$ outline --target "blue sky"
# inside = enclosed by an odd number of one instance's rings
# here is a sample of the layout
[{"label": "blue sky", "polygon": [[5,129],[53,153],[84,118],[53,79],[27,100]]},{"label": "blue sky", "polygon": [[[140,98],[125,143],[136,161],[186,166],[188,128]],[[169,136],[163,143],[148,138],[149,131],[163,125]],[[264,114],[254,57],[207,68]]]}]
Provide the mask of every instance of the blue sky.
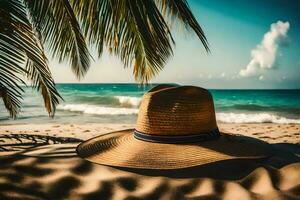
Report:
[{"label": "blue sky", "polygon": [[[237,88],[270,88],[274,89],[285,88],[300,88],[300,13],[295,10],[300,8],[300,1],[296,0],[255,0],[251,1],[243,0],[188,0],[192,10],[207,36],[210,44],[211,53],[207,54],[199,41],[195,35],[176,28],[173,30],[176,42],[174,54],[170,59],[164,70],[151,82],[169,82],[182,84],[197,85],[208,88],[224,88],[228,89]],[[107,83],[134,82],[131,68],[124,69],[122,63],[116,58],[105,53],[101,58],[92,63],[91,67],[87,75],[79,82],[88,83]],[[58,64],[56,60],[51,60],[50,63],[52,73],[56,82],[78,83],[69,66],[65,63]]]}]

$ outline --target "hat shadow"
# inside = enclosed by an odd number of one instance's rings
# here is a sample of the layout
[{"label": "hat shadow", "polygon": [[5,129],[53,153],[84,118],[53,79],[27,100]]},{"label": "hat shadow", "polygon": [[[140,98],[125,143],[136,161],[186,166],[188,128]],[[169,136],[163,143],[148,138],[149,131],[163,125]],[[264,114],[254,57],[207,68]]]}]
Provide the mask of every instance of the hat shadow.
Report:
[{"label": "hat shadow", "polygon": [[[113,168],[126,171],[137,174],[141,175],[150,176],[160,176],[172,178],[208,178],[219,179],[234,180],[238,180],[248,175],[252,172],[258,168],[262,167],[269,171],[274,171],[274,169],[279,169],[287,165],[294,163],[300,162],[300,144],[280,143],[276,143],[274,144],[268,144],[272,150],[272,154],[268,157],[255,159],[251,158],[243,158],[226,160],[218,161],[206,164],[191,167],[175,169],[145,169],[137,168],[117,167],[113,167]],[[206,147],[216,151],[221,150],[217,147]],[[253,138],[248,137],[244,136],[239,136],[248,139],[253,140]],[[254,139],[256,140],[261,141],[258,139]],[[200,144],[194,144],[197,145],[202,145]]]}]

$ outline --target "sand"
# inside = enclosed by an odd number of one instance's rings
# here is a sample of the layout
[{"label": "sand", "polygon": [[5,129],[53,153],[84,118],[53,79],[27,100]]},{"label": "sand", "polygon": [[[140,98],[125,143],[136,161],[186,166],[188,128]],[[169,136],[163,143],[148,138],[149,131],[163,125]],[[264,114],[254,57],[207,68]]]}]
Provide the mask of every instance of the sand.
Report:
[{"label": "sand", "polygon": [[[133,124],[67,124],[54,124],[48,123],[50,124],[4,124],[0,125],[0,135],[11,134],[38,135],[57,137],[66,137],[77,138],[83,140],[85,140],[96,136],[102,134],[118,130],[134,128]],[[218,123],[220,131],[237,134],[240,134],[261,139],[270,143],[285,143],[300,144],[300,124],[234,124],[226,124]]]},{"label": "sand", "polygon": [[266,159],[256,160],[229,160],[191,168],[176,170],[141,170],[116,168],[94,164],[79,158],[76,154],[75,149],[79,142],[95,136],[116,130],[132,128],[130,124],[22,124],[18,125],[0,125],[0,199],[82,199],[86,200],[95,199],[207,199],[300,199],[300,125],[268,124],[219,124],[220,131],[251,136],[269,142],[274,148],[274,156]]}]

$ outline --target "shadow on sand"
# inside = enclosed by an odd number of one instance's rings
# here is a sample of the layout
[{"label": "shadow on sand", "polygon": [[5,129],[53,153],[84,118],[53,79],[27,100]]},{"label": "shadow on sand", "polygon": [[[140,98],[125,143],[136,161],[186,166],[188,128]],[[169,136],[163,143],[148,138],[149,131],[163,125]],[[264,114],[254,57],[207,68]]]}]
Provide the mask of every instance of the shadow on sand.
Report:
[{"label": "shadow on sand", "polygon": [[32,147],[41,146],[39,145],[53,144],[74,143],[78,143],[83,141],[81,140],[76,138],[62,137],[58,137],[39,135],[18,134],[1,134],[0,137],[0,152],[10,151],[18,151],[27,149]]},{"label": "shadow on sand", "polygon": [[[300,150],[300,145],[283,143],[273,145],[275,153],[272,158],[257,160],[248,159],[223,161],[196,167],[174,170],[152,170],[117,168],[94,164],[80,158],[76,155],[75,150],[77,143],[69,144],[42,145],[38,141],[34,147],[25,149],[15,154],[0,157],[0,200],[11,199],[17,200],[34,199],[78,199],[82,200],[105,199],[125,199],[129,200],[142,199],[220,199],[225,198],[236,199],[234,195],[240,194],[249,199],[263,199],[267,198],[288,199],[300,199]],[[9,145],[3,147],[8,150]]]}]

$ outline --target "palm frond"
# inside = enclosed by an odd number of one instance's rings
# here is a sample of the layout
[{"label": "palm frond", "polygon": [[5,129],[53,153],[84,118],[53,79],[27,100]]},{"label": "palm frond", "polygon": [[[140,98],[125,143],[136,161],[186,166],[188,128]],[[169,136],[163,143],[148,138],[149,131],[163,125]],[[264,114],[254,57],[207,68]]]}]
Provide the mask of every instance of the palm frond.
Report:
[{"label": "palm frond", "polygon": [[[0,95],[11,115],[15,117],[19,111],[21,102],[22,88],[19,84],[25,84],[21,76],[26,75],[32,83],[33,87],[40,91],[44,99],[45,106],[49,114],[53,116],[60,97],[55,88],[55,84],[50,72],[44,50],[44,46],[61,62],[66,60],[70,63],[75,74],[80,78],[86,73],[90,65],[90,55],[85,40],[85,36],[89,43],[97,46],[99,58],[105,46],[112,53],[121,59],[125,66],[133,66],[133,73],[137,81],[143,83],[148,82],[162,69],[173,52],[174,41],[168,23],[168,16],[182,24],[188,29],[192,29],[198,36],[206,50],[209,51],[208,43],[203,31],[193,15],[186,0],[65,0],[0,0]],[[81,23],[77,22],[78,17]]]},{"label": "palm frond", "polygon": [[4,105],[9,112],[11,117],[13,118],[17,118],[16,117],[19,112],[21,103],[20,98],[21,100],[21,95],[19,90],[21,90],[21,88],[15,89],[14,86],[10,85],[4,86],[0,83],[0,96],[2,99],[4,103]]},{"label": "palm frond", "polygon": [[168,26],[153,0],[111,0],[79,1],[71,0],[75,13],[79,14],[83,29],[86,36],[90,43],[96,43],[100,57],[105,45],[108,49],[122,60],[125,66],[134,66],[133,72],[136,80],[142,83],[147,82],[161,70],[165,65],[168,59],[173,54],[172,45],[174,42]]},{"label": "palm frond", "polygon": [[72,69],[76,76],[80,79],[84,75],[85,75],[90,65],[90,55],[79,25],[75,15],[71,6],[68,0],[40,0],[36,1],[28,0],[23,0],[28,8],[30,19],[36,32],[39,33],[40,39],[41,42],[46,45],[46,46],[52,54],[52,56],[57,58],[61,62],[67,60],[71,65]]},{"label": "palm frond", "polygon": [[210,51],[207,39],[201,27],[194,16],[189,7],[187,0],[155,0],[158,5],[159,8],[164,15],[166,19],[172,18],[171,19],[171,21],[176,20],[174,21],[180,22],[184,24],[187,30],[190,28],[195,32],[202,43],[207,52],[209,52]]},{"label": "palm frond", "polygon": [[[0,25],[6,28],[0,29],[0,86],[1,96],[7,109],[14,118],[19,110],[21,102],[21,96],[22,88],[18,85],[25,84],[21,77],[22,75],[26,75],[32,83],[42,95],[44,99],[45,105],[49,115],[53,116],[55,111],[56,106],[60,97],[56,89],[47,64],[47,60],[32,29],[31,25],[27,17],[26,9],[20,0],[2,0],[0,4]],[[25,63],[27,63],[25,70],[24,67]]]},{"label": "palm frond", "polygon": [[[19,111],[21,106],[21,102],[23,89],[19,85],[23,83],[24,84],[23,80],[19,77],[25,74],[25,71],[22,67],[22,65],[25,61],[25,56],[22,51],[8,36],[14,34],[14,29],[18,24],[14,19],[15,15],[13,13],[14,7],[19,6],[19,2],[15,2],[1,1],[0,4],[0,96],[2,99],[6,108],[9,112],[11,117],[15,118]],[[8,12],[11,11],[11,14]]]},{"label": "palm frond", "polygon": [[201,28],[189,8],[186,0],[95,0],[91,1],[87,0],[70,0],[75,13],[79,16],[82,26],[83,33],[91,44],[97,44],[99,58],[105,46],[110,52],[121,58],[125,66],[133,66],[133,73],[137,81],[142,83],[147,82],[157,74],[165,65],[168,59],[173,53],[173,47],[174,41],[170,32],[170,29],[166,22],[166,17],[161,14],[163,13],[171,15],[178,21],[186,26],[191,28],[198,36],[207,51],[209,51],[208,42]]}]

